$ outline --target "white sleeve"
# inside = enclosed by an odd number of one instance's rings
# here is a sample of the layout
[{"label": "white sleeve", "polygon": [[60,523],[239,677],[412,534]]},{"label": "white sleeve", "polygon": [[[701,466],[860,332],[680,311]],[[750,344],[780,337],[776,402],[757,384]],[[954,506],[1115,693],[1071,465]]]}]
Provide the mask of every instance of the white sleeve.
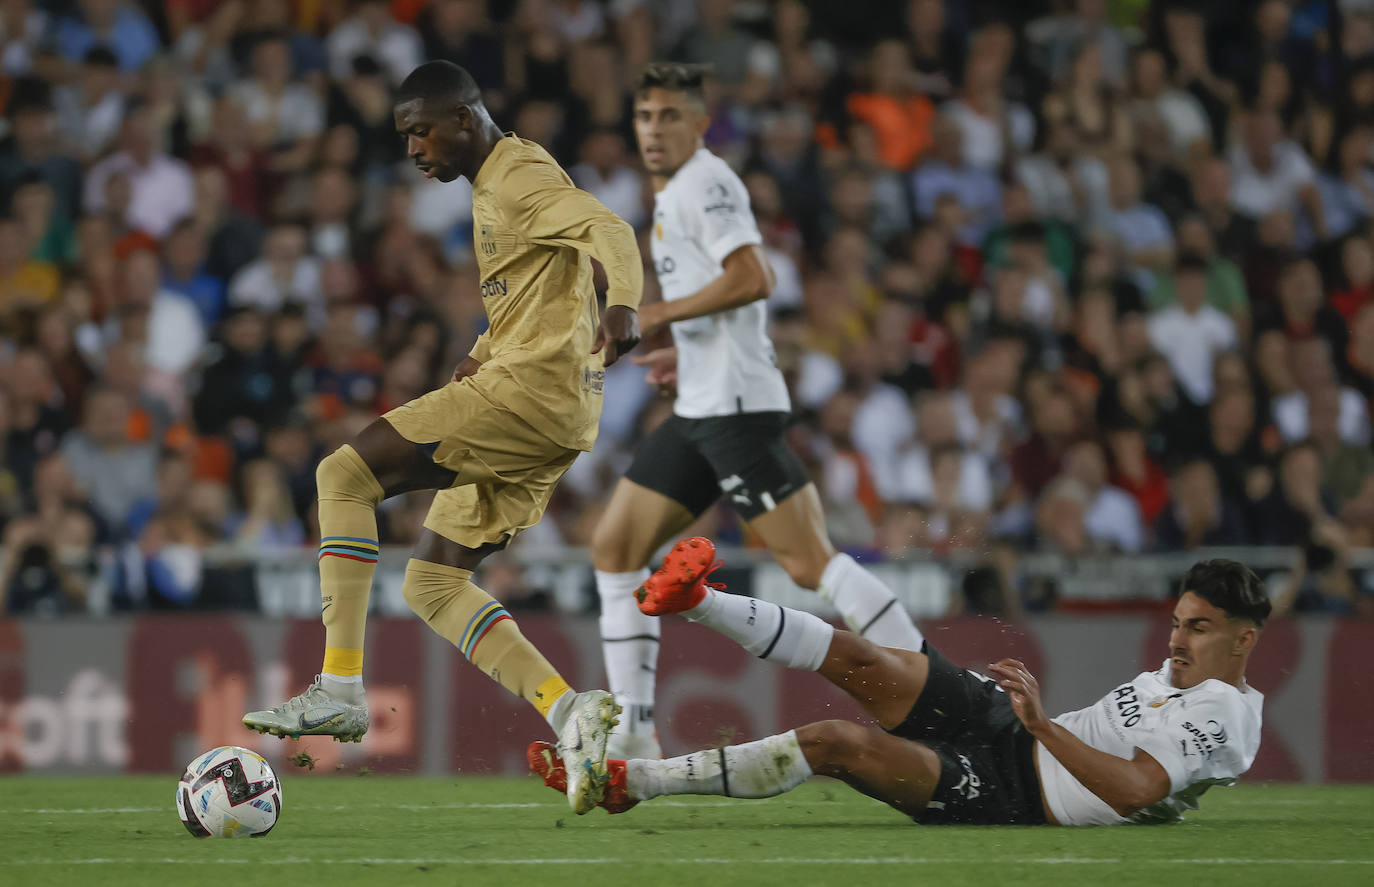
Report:
[{"label": "white sleeve", "polygon": [[702,247],[715,262],[719,263],[741,246],[762,243],[762,238],[752,214],[748,194],[741,181],[736,176],[712,172],[697,178],[688,185],[689,192],[684,195],[685,210],[696,217],[695,222]]},{"label": "white sleeve", "polygon": [[1134,745],[1148,754],[1167,771],[1170,781],[1170,795],[1174,794],[1204,779],[1234,779],[1247,769],[1242,748],[1245,738],[1242,732],[1249,729],[1244,713],[1239,706],[1229,705],[1222,699],[1208,699],[1184,709],[1180,708],[1174,716],[1154,729],[1147,731],[1137,731],[1133,738]]}]

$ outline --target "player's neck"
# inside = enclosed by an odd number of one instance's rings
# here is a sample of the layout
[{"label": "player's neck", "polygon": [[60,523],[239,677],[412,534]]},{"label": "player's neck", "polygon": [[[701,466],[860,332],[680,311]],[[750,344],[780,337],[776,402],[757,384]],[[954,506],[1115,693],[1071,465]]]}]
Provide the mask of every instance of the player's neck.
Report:
[{"label": "player's neck", "polygon": [[704,142],[699,140],[694,147],[692,153],[685,159],[681,165],[669,172],[655,174],[651,174],[650,179],[652,188],[655,193],[662,191],[676,174],[695,157],[698,152],[704,147]]},{"label": "player's neck", "polygon": [[476,144],[470,167],[459,171],[475,187],[478,174],[495,147],[504,137],[504,133],[494,122],[487,120],[481,128],[475,133],[474,138]]}]

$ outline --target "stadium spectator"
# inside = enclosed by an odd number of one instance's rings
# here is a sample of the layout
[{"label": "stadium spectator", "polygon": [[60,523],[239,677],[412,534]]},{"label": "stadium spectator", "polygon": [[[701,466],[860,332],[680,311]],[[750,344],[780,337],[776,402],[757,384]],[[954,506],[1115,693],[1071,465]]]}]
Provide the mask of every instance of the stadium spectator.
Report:
[{"label": "stadium spectator", "polygon": [[[145,104],[133,103],[126,110],[119,136],[119,150],[93,166],[85,179],[83,206],[87,212],[116,211],[115,220],[160,240],[177,221],[192,212],[194,192],[190,170],[186,163],[161,151],[157,144],[151,109]],[[118,178],[127,179],[127,204],[121,208],[112,204],[110,186]]]},{"label": "stadium spectator", "polygon": [[89,496],[102,522],[118,535],[124,533],[134,507],[144,493],[155,486],[157,451],[151,444],[130,442],[128,431],[130,407],[124,395],[111,389],[98,389],[87,394],[82,426],[64,437],[60,452],[74,478]]},{"label": "stadium spectator", "polygon": [[1246,522],[1238,504],[1222,496],[1214,469],[1205,461],[1195,460],[1182,465],[1170,479],[1170,505],[1161,511],[1155,525],[1155,543],[1158,550],[1165,551],[1191,550],[1203,546],[1240,545],[1247,541]]},{"label": "stadium spectator", "polygon": [[0,329],[19,322],[18,314],[29,312],[35,312],[58,295],[60,276],[55,265],[51,262],[30,257],[38,243],[16,218],[0,215]]},{"label": "stadium spectator", "polygon": [[1085,500],[1081,517],[1083,531],[1099,550],[1116,551],[1133,554],[1143,551],[1147,540],[1139,505],[1127,492],[1109,484],[1106,457],[1100,444],[1092,440],[1082,440],[1070,447],[1064,457],[1064,477],[1071,478],[1081,484]]},{"label": "stadium spectator", "polygon": [[332,78],[343,81],[351,73],[355,58],[365,54],[374,57],[384,66],[391,86],[395,87],[416,67],[424,60],[424,48],[420,38],[414,29],[393,19],[386,0],[362,0],[353,4],[353,12],[330,32],[325,42]]},{"label": "stadium spectator", "polygon": [[293,79],[290,43],[282,33],[268,32],[258,38],[252,49],[252,78],[236,82],[227,93],[242,104],[254,145],[271,151],[271,169],[279,174],[301,171],[310,164],[319,138],[323,133],[325,120],[323,103],[311,88]]},{"label": "stadium spectator", "polygon": [[57,127],[73,156],[88,162],[100,158],[113,143],[119,132],[126,102],[118,60],[113,51],[104,45],[91,47],[83,56],[78,79],[71,85],[57,88],[53,96],[57,117]]},{"label": "stadium spectator", "polygon": [[1264,447],[1262,429],[1258,426],[1254,397],[1248,387],[1232,387],[1220,390],[1209,405],[1208,418],[1209,439],[1202,455],[1214,467],[1222,498],[1248,508],[1263,499],[1272,488],[1273,480],[1271,468],[1272,454]]},{"label": "stadium spectator", "polygon": [[243,268],[230,280],[228,292],[229,304],[233,306],[251,306],[267,312],[276,312],[287,304],[294,303],[304,307],[313,329],[322,326],[324,318],[324,298],[321,286],[320,260],[307,252],[308,245],[305,231],[296,224],[281,224],[274,227],[266,237],[261,257]]},{"label": "stadium spectator", "polygon": [[1109,207],[1102,221],[1104,228],[1114,236],[1132,271],[1133,278],[1142,290],[1149,291],[1157,272],[1167,269],[1174,259],[1175,245],[1172,229],[1165,214],[1156,206],[1143,202],[1140,167],[1129,156],[1120,156],[1109,163]]},{"label": "stadium spectator", "polygon": [[1174,269],[1174,285],[1177,302],[1152,312],[1149,321],[1149,336],[1154,348],[1167,358],[1180,384],[1193,403],[1201,405],[1210,401],[1213,391],[1213,361],[1218,353],[1236,347],[1238,342],[1234,320],[1206,302],[1208,289],[1208,266],[1203,258],[1190,254],[1180,258]]},{"label": "stadium spectator", "polygon": [[304,526],[295,515],[281,466],[268,459],[257,459],[243,466],[240,479],[245,507],[244,512],[231,523],[230,534],[234,542],[251,550],[276,549],[302,546],[307,541]]},{"label": "stadium spectator", "polygon": [[1304,209],[1319,239],[1326,237],[1326,219],[1315,183],[1316,175],[1310,160],[1299,145],[1283,138],[1281,119],[1274,112],[1257,110],[1247,114],[1242,122],[1241,137],[1228,149],[1227,158],[1232,174],[1232,202],[1237,211],[1252,219],[1258,220],[1276,211],[1294,213]]},{"label": "stadium spectator", "polygon": [[78,0],[77,9],[57,22],[53,41],[64,58],[73,61],[83,58],[89,49],[101,45],[111,47],[118,58],[120,70],[127,72],[137,71],[159,50],[160,42],[156,29],[137,5],[121,0]]},{"label": "stadium spectator", "polygon": [[[904,172],[914,167],[932,143],[932,127],[935,116],[934,107],[928,97],[911,89],[915,76],[908,49],[899,39],[883,40],[874,48],[868,60],[869,92],[851,94],[847,101],[847,109],[851,115],[867,124],[875,134],[879,154],[887,168],[897,172]],[[955,142],[953,149],[961,159],[961,147]],[[943,159],[951,160],[947,152]],[[954,159],[954,164],[963,165]]]},{"label": "stadium spectator", "polygon": [[941,118],[933,124],[933,148],[929,157],[912,174],[910,179],[917,217],[925,221],[935,218],[937,200],[947,195],[954,196],[961,212],[961,224],[958,231],[959,243],[970,246],[980,245],[988,230],[999,220],[1001,209],[1001,195],[997,180],[988,169],[967,164],[963,147],[964,131],[957,122],[949,118]]},{"label": "stadium spectator", "polygon": [[1310,398],[1319,392],[1336,391],[1338,399],[1337,429],[1341,439],[1351,444],[1368,446],[1371,438],[1370,416],[1367,402],[1355,389],[1339,386],[1332,360],[1330,345],[1323,339],[1314,338],[1293,343],[1290,348],[1291,362],[1296,388],[1274,398],[1271,407],[1276,425],[1284,441],[1294,443],[1307,439],[1310,432],[1308,422]]}]

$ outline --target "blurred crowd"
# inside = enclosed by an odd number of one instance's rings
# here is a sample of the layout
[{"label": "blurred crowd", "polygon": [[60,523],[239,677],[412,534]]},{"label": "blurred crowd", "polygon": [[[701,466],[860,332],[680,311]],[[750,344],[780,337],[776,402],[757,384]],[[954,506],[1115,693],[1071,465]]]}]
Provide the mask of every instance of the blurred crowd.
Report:
[{"label": "blurred crowd", "polygon": [[[915,547],[988,563],[1003,610],[1018,606],[1017,554],[1034,550],[1072,557],[1258,544],[1300,551],[1280,593],[1282,607],[1361,612],[1374,592],[1351,552],[1374,544],[1374,235],[1374,2],[1366,0],[395,0],[0,0],[0,594],[8,612],[81,610],[93,576],[102,575],[117,606],[170,608],[244,603],[243,578],[204,569],[208,547],[301,548],[316,538],[313,465],[384,411],[445,382],[485,324],[472,250],[470,190],[422,179],[392,126],[391,90],[424,59],[451,59],[473,72],[497,123],[549,148],[579,183],[645,234],[653,200],[630,131],[631,85],[644,62],[668,58],[711,65],[709,146],[742,173],[779,282],[770,299],[773,333],[798,413],[791,440],[818,482],[837,544],[879,557]],[[646,432],[672,408],[625,360],[608,373],[601,440],[564,481],[547,517],[519,545],[586,544],[607,491]],[[383,506],[382,541],[402,547],[416,537],[429,498],[413,493]],[[705,517],[703,530],[744,545],[751,542],[726,508]]]}]

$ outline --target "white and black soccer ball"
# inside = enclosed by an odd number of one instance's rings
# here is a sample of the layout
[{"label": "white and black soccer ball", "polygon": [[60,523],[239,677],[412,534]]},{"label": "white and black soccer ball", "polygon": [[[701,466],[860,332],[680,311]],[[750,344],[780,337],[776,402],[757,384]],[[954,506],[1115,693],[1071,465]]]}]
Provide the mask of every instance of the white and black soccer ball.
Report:
[{"label": "white and black soccer ball", "polygon": [[176,804],[179,816],[189,832],[196,837],[260,837],[270,832],[277,822],[282,808],[282,789],[274,771],[263,757],[249,749],[233,746],[222,746],[198,755],[188,766],[177,787]]}]

